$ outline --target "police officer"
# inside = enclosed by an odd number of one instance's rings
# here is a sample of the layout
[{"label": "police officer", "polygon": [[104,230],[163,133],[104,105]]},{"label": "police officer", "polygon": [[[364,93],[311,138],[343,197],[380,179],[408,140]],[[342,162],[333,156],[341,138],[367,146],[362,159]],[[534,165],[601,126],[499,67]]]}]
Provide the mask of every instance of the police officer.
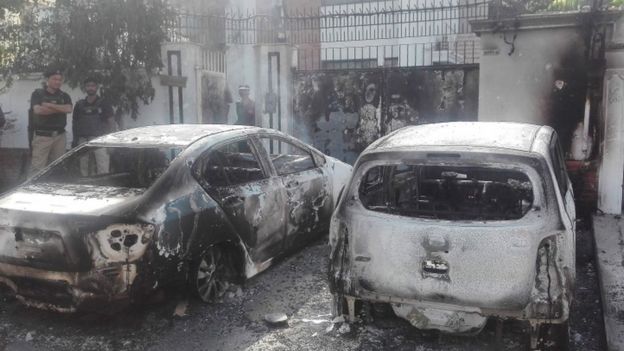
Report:
[{"label": "police officer", "polygon": [[[75,105],[72,120],[73,140],[72,145],[73,147],[105,134],[116,131],[117,128],[112,107],[102,97],[98,96],[99,83],[95,77],[90,77],[84,80],[84,89],[87,94],[85,98],[78,101]],[[99,174],[107,173],[109,166],[109,156],[105,149],[99,149],[94,151],[95,161],[97,172]],[[89,175],[89,162],[88,155],[82,158],[80,167],[83,175]]]},{"label": "police officer", "polygon": [[46,84],[44,88],[35,90],[31,96],[31,107],[33,114],[33,125],[32,158],[30,170],[31,175],[37,172],[64,154],[66,150],[66,139],[65,128],[67,120],[67,113],[72,113],[72,102],[70,96],[61,90],[63,79],[63,73],[58,69],[49,69],[44,74],[46,80]]},{"label": "police officer", "polygon": [[252,126],[256,124],[255,117],[255,103],[250,97],[250,87],[246,85],[239,86],[239,91],[240,101],[236,103],[237,120],[234,124],[241,125],[248,125]]},{"label": "police officer", "polygon": [[2,129],[6,123],[6,119],[3,111],[0,105],[0,130],[2,130]]}]

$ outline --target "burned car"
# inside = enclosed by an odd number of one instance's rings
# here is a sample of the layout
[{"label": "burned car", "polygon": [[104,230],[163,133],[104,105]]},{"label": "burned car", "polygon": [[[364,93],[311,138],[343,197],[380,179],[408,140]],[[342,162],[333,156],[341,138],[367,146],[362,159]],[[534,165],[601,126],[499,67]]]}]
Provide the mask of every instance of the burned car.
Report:
[{"label": "burned car", "polygon": [[575,279],[575,209],[571,187],[557,135],[551,127],[517,123],[458,122],[406,127],[376,141],[363,152],[354,167],[353,175],[332,218],[330,233],[331,253],[329,271],[330,288],[334,296],[334,312],[354,319],[362,305],[373,303],[389,304],[396,315],[407,320],[417,328],[439,330],[444,332],[474,334],[481,330],[489,317],[530,321],[531,343],[535,348],[540,330],[562,329],[568,319]]},{"label": "burned car", "polygon": [[197,296],[206,301],[219,300],[229,282],[237,282],[255,275],[268,267],[275,258],[303,246],[327,231],[337,197],[349,178],[351,167],[283,133],[255,127],[219,125],[167,125],[145,127],[122,131],[95,139],[70,152],[21,186],[0,198],[0,281],[22,301],[28,305],[62,311],[114,309],[161,287],[186,283]]}]

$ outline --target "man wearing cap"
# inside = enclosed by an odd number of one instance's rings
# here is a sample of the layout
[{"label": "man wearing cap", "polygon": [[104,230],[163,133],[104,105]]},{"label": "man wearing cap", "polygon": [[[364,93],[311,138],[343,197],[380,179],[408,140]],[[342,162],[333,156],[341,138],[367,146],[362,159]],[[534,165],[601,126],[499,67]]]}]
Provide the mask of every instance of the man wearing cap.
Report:
[{"label": "man wearing cap", "polygon": [[30,171],[31,175],[39,171],[64,154],[66,150],[66,139],[65,128],[67,120],[67,113],[72,113],[72,102],[70,96],[60,89],[63,82],[63,75],[61,71],[57,69],[45,71],[46,84],[43,89],[36,89],[31,96],[31,107],[33,114],[33,124],[32,159]]},{"label": "man wearing cap", "polygon": [[[117,128],[112,107],[103,98],[98,95],[99,84],[97,78],[90,77],[84,80],[84,89],[87,94],[85,98],[78,101],[75,105],[72,117],[72,127],[73,135],[72,148],[78,145],[100,136],[117,130]],[[96,170],[98,174],[108,173],[109,169],[109,156],[105,149],[94,150]],[[80,161],[80,165],[81,173],[85,176],[89,175],[89,155],[85,155]]]},{"label": "man wearing cap", "polygon": [[250,97],[250,89],[248,85],[240,85],[239,88],[239,93],[241,100],[236,103],[237,120],[235,124],[240,125],[255,125],[255,103]]}]

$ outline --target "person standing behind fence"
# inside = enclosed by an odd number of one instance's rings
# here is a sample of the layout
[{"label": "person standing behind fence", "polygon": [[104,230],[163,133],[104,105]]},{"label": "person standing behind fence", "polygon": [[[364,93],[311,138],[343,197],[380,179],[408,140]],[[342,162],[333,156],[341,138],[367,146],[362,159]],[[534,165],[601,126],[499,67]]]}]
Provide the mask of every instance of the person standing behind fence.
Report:
[{"label": "person standing behind fence", "polygon": [[[100,136],[117,130],[113,109],[104,99],[98,95],[99,83],[96,77],[90,77],[84,80],[84,89],[87,94],[85,98],[78,101],[75,105],[72,117],[72,125],[73,135],[72,148]],[[95,159],[97,174],[109,173],[109,155],[105,149],[98,149],[93,152]],[[80,159],[80,165],[81,173],[85,176],[89,175],[89,154]]]},{"label": "person standing behind fence", "polygon": [[46,70],[44,75],[46,79],[46,86],[42,89],[36,89],[31,96],[31,106],[33,113],[33,125],[32,158],[30,170],[30,175],[33,175],[64,154],[66,150],[66,137],[65,128],[67,120],[67,114],[72,112],[72,102],[70,96],[60,89],[63,82],[63,75],[61,71],[57,69]]},{"label": "person standing behind fence", "polygon": [[[6,119],[3,111],[0,105],[0,132],[3,129],[6,123]],[[1,132],[0,135],[2,134]]]},{"label": "person standing behind fence", "polygon": [[235,124],[238,125],[248,125],[252,126],[255,125],[255,103],[250,97],[250,89],[248,85],[241,85],[239,88],[240,101],[236,103],[237,120]]}]

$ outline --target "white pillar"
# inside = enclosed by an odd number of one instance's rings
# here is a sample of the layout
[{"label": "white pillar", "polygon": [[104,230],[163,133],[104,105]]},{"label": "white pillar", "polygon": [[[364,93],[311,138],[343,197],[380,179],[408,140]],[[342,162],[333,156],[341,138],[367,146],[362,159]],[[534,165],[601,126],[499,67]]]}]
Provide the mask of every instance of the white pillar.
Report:
[{"label": "white pillar", "polygon": [[[199,44],[187,42],[181,43],[163,43],[162,48],[163,67],[160,74],[168,75],[168,52],[180,52],[181,75],[177,71],[177,56],[174,56],[172,63],[171,75],[186,77],[186,84],[183,90],[182,110],[184,123],[197,123],[201,121],[201,110],[198,103],[201,98],[201,81],[199,80],[202,75],[197,72],[202,66],[202,48]],[[177,124],[179,120],[178,89],[176,86],[173,90],[174,112],[174,118]],[[168,101],[169,99],[168,90],[165,96]],[[162,113],[169,115],[168,109]],[[169,87],[165,87],[167,91]]]},{"label": "white pillar", "polygon": [[622,211],[622,188],[624,176],[624,69],[608,69],[605,74],[604,93],[604,126],[602,148],[602,158],[599,170],[599,183],[598,208],[606,213],[613,214],[620,214]]},{"label": "white pillar", "polygon": [[292,59],[294,48],[288,44],[267,44],[256,46],[256,70],[257,76],[255,89],[256,91],[256,116],[257,124],[267,128],[271,127],[271,115],[266,113],[265,98],[270,89],[279,99],[279,106],[277,106],[273,115],[273,123],[272,128],[291,135],[293,130],[292,109],[293,90],[292,83]]}]

